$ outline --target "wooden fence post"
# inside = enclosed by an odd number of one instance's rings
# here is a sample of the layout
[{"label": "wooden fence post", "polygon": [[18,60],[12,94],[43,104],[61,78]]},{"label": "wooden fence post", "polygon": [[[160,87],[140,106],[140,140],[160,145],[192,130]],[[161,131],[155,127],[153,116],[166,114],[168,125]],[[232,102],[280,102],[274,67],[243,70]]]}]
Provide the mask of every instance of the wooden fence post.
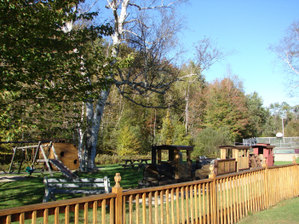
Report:
[{"label": "wooden fence post", "polygon": [[114,221],[115,219],[115,224],[122,224],[123,217],[122,216],[122,194],[123,190],[121,186],[120,185],[121,178],[120,173],[116,173],[115,177],[114,178],[115,182],[115,186],[112,189],[112,193],[113,193],[117,194],[115,204],[115,214]]},{"label": "wooden fence post", "polygon": [[[298,178],[294,178],[294,182],[293,184],[294,188],[292,197],[297,196],[298,196],[298,192],[299,182]],[[293,156],[293,173],[296,174],[297,174],[298,170],[298,165],[296,160],[296,156]]]},{"label": "wooden fence post", "polygon": [[262,165],[262,166],[264,169],[264,198],[263,209],[265,209],[269,207],[269,194],[268,177],[269,173],[268,169],[268,165],[265,159],[264,162]]},{"label": "wooden fence post", "polygon": [[217,210],[217,192],[216,179],[215,169],[214,165],[210,165],[210,171],[209,178],[212,179],[210,193],[211,191],[210,201],[211,205],[210,207],[211,219],[211,223],[214,224],[218,223]]},{"label": "wooden fence post", "polygon": [[293,156],[293,161],[292,162],[295,166],[297,164],[296,160],[296,156]]}]

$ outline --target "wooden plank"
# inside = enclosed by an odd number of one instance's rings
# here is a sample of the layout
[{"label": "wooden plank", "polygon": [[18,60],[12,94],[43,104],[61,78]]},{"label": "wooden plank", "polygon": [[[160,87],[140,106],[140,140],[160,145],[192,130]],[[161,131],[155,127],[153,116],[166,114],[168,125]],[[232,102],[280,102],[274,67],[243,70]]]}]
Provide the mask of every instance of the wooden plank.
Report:
[{"label": "wooden plank", "polygon": [[137,194],[135,200],[135,204],[136,208],[135,212],[136,216],[135,215],[136,221],[136,223],[139,223],[139,194]]},{"label": "wooden plank", "polygon": [[44,224],[48,224],[48,209],[45,209],[44,211],[43,222]]},{"label": "wooden plank", "polygon": [[146,224],[146,193],[142,194],[142,218],[143,224]]},{"label": "wooden plank", "polygon": [[13,154],[12,158],[8,172],[9,173],[11,173],[12,167],[13,165],[16,152],[16,148],[17,147],[13,148]]},{"label": "wooden plank", "polygon": [[245,217],[246,215],[246,199],[245,184],[244,185],[245,176],[246,175],[242,174],[241,173],[239,181],[241,186],[241,197],[240,195],[241,199],[242,210],[242,214],[241,218]]},{"label": "wooden plank", "polygon": [[59,207],[56,207],[54,211],[54,222],[55,224],[59,224]]},{"label": "wooden plank", "polygon": [[207,217],[206,210],[206,184],[205,182],[202,186],[203,204],[202,203],[203,207],[203,223],[205,224],[207,219],[205,218]]},{"label": "wooden plank", "polygon": [[87,202],[85,203],[84,204],[84,224],[88,224],[88,202]]},{"label": "wooden plank", "polygon": [[65,188],[71,190],[68,188],[101,188],[103,189],[100,189],[104,191],[105,185],[104,183],[81,183],[83,184],[77,183],[49,183],[48,186],[50,188]]},{"label": "wooden plank", "polygon": [[202,217],[203,219],[202,210],[202,184],[198,184],[198,193],[199,197],[198,197],[199,213],[199,223],[202,224]]},{"label": "wooden plank", "polygon": [[106,182],[104,181],[108,179],[106,178],[80,178],[72,180],[68,179],[58,178],[48,178],[48,182],[51,183],[101,183]]},{"label": "wooden plank", "polygon": [[155,224],[158,224],[159,223],[158,218],[159,217],[158,210],[158,191],[155,191]]},{"label": "wooden plank", "polygon": [[105,198],[102,202],[101,207],[102,223],[102,224],[106,224],[106,199]]},{"label": "wooden plank", "polygon": [[180,222],[180,216],[179,205],[179,201],[181,197],[180,198],[179,192],[179,188],[176,188],[176,218],[177,224],[181,223]]},{"label": "wooden plank", "polygon": [[33,211],[32,214],[32,219],[31,223],[34,224],[36,224],[37,215],[37,211]]},{"label": "wooden plank", "polygon": [[214,204],[215,202],[214,206],[216,210],[216,219],[214,223],[220,223],[220,180],[216,180],[215,183],[215,189],[216,187],[215,191],[216,195],[215,194]]},{"label": "wooden plank", "polygon": [[133,222],[133,201],[132,203],[133,199],[132,201],[133,196],[131,194],[129,197],[129,224],[132,224]]},{"label": "wooden plank", "polygon": [[[115,222],[115,212],[114,199],[110,199],[109,201],[110,205],[110,224],[114,224]],[[123,204],[123,224],[126,224],[125,217],[126,219],[125,213],[126,215],[125,208],[126,210],[125,204],[126,202],[124,197]]]},{"label": "wooden plank", "polygon": [[224,197],[223,193],[224,195],[223,183],[223,179],[221,179],[219,185],[220,183],[220,200],[219,198],[220,202],[220,224],[223,224],[224,222],[223,218],[224,214]]},{"label": "wooden plank", "polygon": [[244,174],[243,177],[243,183],[244,199],[245,215],[246,217],[248,214],[248,189],[247,191],[248,187],[246,186],[249,186],[245,183],[247,183],[247,174]]},{"label": "wooden plank", "polygon": [[189,206],[190,208],[189,201],[189,189],[188,191],[189,187],[187,185],[185,188],[185,199],[186,203],[185,201],[186,205],[185,207],[186,209],[186,223],[189,224],[190,217],[189,216]]},{"label": "wooden plank", "polygon": [[[187,182],[183,182],[169,185],[160,186],[148,188],[135,189],[131,189],[133,190],[123,192],[123,195],[134,195],[138,194],[147,193],[155,191],[159,191],[164,190],[164,191],[168,189],[177,188],[177,187],[179,188],[193,185],[195,184],[211,182],[210,181],[209,179],[202,179],[204,180],[199,180]],[[236,174],[232,174],[230,175],[234,175]]]},{"label": "wooden plank", "polygon": [[48,161],[61,171],[63,175],[67,176],[69,178],[75,179],[79,177],[73,173],[60,161],[56,159],[49,159]]},{"label": "wooden plank", "polygon": [[226,206],[226,210],[227,220],[228,224],[232,223],[231,222],[230,215],[229,198],[229,189],[230,191],[229,186],[229,178],[226,178],[226,202],[227,202]]},{"label": "wooden plank", "polygon": [[7,215],[9,216],[6,216],[6,224],[11,224],[11,215]]},{"label": "wooden plank", "polygon": [[148,196],[148,200],[149,210],[149,221],[148,219],[149,223],[150,224],[154,223],[153,222],[153,218],[152,220],[153,215],[152,206],[152,192],[150,192]]},{"label": "wooden plank", "polygon": [[98,203],[99,202],[95,201],[93,203],[93,224],[97,224],[97,209]]},{"label": "wooden plank", "polygon": [[207,203],[206,206],[207,214],[206,212],[207,218],[207,223],[210,224],[210,213],[211,215],[210,206],[210,200],[211,202],[210,198],[211,200],[210,195],[210,183],[207,183],[206,186],[206,199]]},{"label": "wooden plank", "polygon": [[160,191],[160,221],[161,219],[160,223],[163,223],[164,221],[164,199],[163,201],[164,192],[162,191]]},{"label": "wooden plank", "polygon": [[184,187],[181,187],[181,223],[185,223],[185,218],[184,203]]},{"label": "wooden plank", "polygon": [[170,224],[170,215],[169,200],[169,189],[167,189],[165,193],[166,199],[166,223],[169,224]]},{"label": "wooden plank", "polygon": [[65,208],[65,224],[69,224],[70,214],[69,216],[70,208],[71,207],[67,206]]},{"label": "wooden plank", "polygon": [[[170,223],[175,224],[175,217],[174,213],[175,215],[174,202],[174,189],[171,189],[171,218],[172,222]],[[176,199],[177,200],[178,200],[177,196]]]},{"label": "wooden plank", "polygon": [[194,214],[195,218],[195,223],[197,224],[199,223],[198,214],[198,193],[199,195],[197,188],[198,190],[198,185],[194,185],[194,212],[195,210]]},{"label": "wooden plank", "polygon": [[194,224],[194,198],[193,193],[194,195],[194,190],[193,186],[190,186],[189,188],[189,192],[190,206],[188,206],[190,210],[190,216],[191,224]]},{"label": "wooden plank", "polygon": [[78,202],[75,206],[75,210],[74,217],[75,220],[74,221],[75,224],[79,224],[79,205]]},{"label": "wooden plank", "polygon": [[49,172],[52,177],[53,175],[52,170],[50,166],[49,161],[46,155],[42,145],[40,145],[40,149],[42,153],[44,159],[47,167],[48,167]]},{"label": "wooden plank", "polygon": [[24,224],[25,222],[25,213],[20,213],[19,218],[19,224]]},{"label": "wooden plank", "polygon": [[238,179],[237,177],[233,177],[232,182],[233,199],[233,207],[234,223],[236,223],[238,219],[239,221],[239,207],[240,209],[239,197],[240,185],[239,187]]},{"label": "wooden plank", "polygon": [[233,192],[232,179],[233,178],[235,177],[229,177],[229,184],[230,192],[229,190],[230,194],[230,208],[231,220],[232,224],[234,219],[233,218],[233,200],[232,202],[233,196],[232,197]]}]

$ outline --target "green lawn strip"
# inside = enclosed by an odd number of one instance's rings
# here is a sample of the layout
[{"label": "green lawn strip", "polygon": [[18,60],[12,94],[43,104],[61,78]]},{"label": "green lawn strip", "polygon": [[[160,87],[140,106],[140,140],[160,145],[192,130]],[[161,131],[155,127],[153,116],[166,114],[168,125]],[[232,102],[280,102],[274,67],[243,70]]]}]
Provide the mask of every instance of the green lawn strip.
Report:
[{"label": "green lawn strip", "polygon": [[[284,165],[291,164],[294,162],[292,161],[275,161],[274,165]],[[299,163],[299,156],[297,159],[296,157],[296,162]]]},{"label": "green lawn strip", "polygon": [[[32,204],[41,203],[44,195],[44,191],[43,176],[50,176],[49,174],[37,173],[33,173],[31,177],[26,174],[19,175],[26,177],[22,180],[15,181],[9,182],[0,182],[0,209],[9,208]],[[83,174],[78,173],[79,177],[97,178],[101,178],[106,176],[110,179],[111,183],[111,187],[113,187],[115,183],[114,180],[115,173],[120,173],[122,178],[121,185],[124,189],[130,189],[138,187],[138,181],[142,179],[143,173],[142,169],[125,168],[125,169],[118,165],[107,165],[105,166],[100,166],[98,172]],[[55,200],[60,200],[83,196],[81,195],[57,195]],[[61,173],[55,172],[54,177],[60,177],[64,178]]]},{"label": "green lawn strip", "polygon": [[245,218],[241,221],[240,220],[239,224],[294,224],[298,224],[299,222],[299,197],[296,198],[283,201],[272,207],[268,209],[251,215]]}]

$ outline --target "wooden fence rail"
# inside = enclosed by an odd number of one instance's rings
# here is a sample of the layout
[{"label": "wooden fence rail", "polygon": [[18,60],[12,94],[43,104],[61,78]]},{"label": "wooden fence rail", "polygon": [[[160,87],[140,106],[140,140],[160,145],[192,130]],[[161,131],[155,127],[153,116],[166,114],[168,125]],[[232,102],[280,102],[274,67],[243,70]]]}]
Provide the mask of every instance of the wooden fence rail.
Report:
[{"label": "wooden fence rail", "polygon": [[217,223],[226,224],[235,223],[244,217],[251,213],[266,209],[278,203],[279,201],[295,197],[299,195],[299,168],[297,164],[292,165],[276,166],[222,176],[213,176],[209,179],[182,183],[157,187],[123,191],[119,183],[121,179],[118,173],[115,178],[116,185],[110,194],[105,194],[59,201],[0,210],[0,223],[12,223],[16,221],[21,224],[27,223],[87,223],[146,224],[178,224],[182,223],[193,224],[213,224]]}]

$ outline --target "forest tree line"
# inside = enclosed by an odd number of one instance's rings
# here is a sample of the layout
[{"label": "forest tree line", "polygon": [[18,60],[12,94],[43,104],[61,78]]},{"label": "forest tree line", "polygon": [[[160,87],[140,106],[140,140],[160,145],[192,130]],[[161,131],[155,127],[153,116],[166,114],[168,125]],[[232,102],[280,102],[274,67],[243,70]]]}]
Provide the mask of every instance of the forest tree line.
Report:
[{"label": "forest tree line", "polygon": [[[115,87],[111,90],[105,110],[101,126],[97,148],[97,154],[106,154],[124,156],[130,156],[138,154],[149,154],[152,145],[166,144],[185,145],[194,145],[195,149],[193,156],[205,155],[210,156],[216,156],[218,146],[240,142],[245,138],[256,137],[274,137],[277,132],[282,132],[282,117],[285,136],[299,136],[299,106],[292,107],[286,103],[271,104],[268,108],[263,106],[262,98],[257,93],[245,94],[241,83],[236,76],[215,80],[210,83],[206,81],[204,76],[199,73],[197,77],[187,78],[175,83],[165,95],[158,97],[150,97],[144,98],[137,96],[139,102],[146,101],[156,101],[160,106],[164,104],[165,108],[149,108],[137,105],[119,95]],[[84,104],[76,102],[56,102],[54,103],[27,104],[25,113],[19,116],[19,111],[13,110],[1,115],[1,141],[35,140],[48,139],[67,139],[77,143],[78,124],[85,110]],[[189,70],[194,68],[194,62],[190,63],[179,68],[181,77]],[[25,105],[24,102],[17,102]]]},{"label": "forest tree line", "polygon": [[5,1],[0,2],[0,70],[1,74],[0,93],[0,141],[15,141],[68,139],[77,145],[79,151],[80,169],[86,171],[93,169],[95,156],[106,154],[123,156],[149,153],[152,144],[195,145],[194,156],[202,155],[215,156],[217,145],[239,142],[244,138],[259,136],[274,136],[278,131],[282,131],[282,117],[285,136],[298,136],[298,106],[292,107],[285,103],[272,105],[266,109],[258,93],[245,94],[242,84],[235,75],[209,82],[206,81],[207,69],[224,56],[206,39],[198,41],[195,58],[180,66],[172,59],[181,57],[179,53],[173,51],[178,47],[177,36],[181,28],[180,19],[176,15],[176,7],[184,1],[170,1],[107,0],[107,4],[101,7],[106,10],[109,17],[102,22],[96,19],[100,13],[85,9],[84,0],[28,1]]}]

